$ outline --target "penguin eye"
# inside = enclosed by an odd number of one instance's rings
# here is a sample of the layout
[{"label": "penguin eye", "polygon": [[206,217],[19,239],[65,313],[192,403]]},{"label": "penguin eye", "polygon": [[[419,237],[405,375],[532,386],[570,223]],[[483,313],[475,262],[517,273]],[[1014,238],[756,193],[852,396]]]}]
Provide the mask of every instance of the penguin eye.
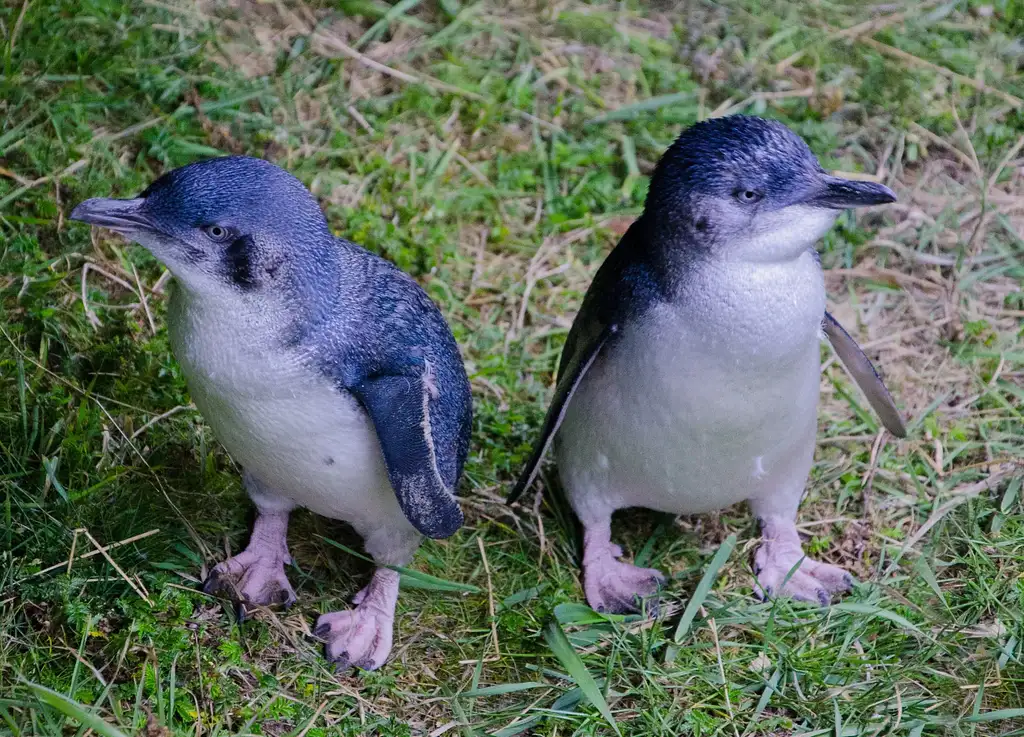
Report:
[{"label": "penguin eye", "polygon": [[758,202],[763,198],[763,194],[754,190],[746,189],[742,189],[735,192],[735,197],[741,202],[745,204],[752,204]]},{"label": "penguin eye", "polygon": [[222,242],[226,241],[232,237],[231,229],[218,225],[205,226],[204,230],[208,237],[217,242]]}]

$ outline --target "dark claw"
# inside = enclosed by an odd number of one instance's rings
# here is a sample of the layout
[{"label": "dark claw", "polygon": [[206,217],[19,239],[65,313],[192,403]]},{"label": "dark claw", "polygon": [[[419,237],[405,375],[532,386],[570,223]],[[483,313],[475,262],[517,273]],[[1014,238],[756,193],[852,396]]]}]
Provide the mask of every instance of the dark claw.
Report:
[{"label": "dark claw", "polygon": [[318,626],[313,630],[313,636],[321,640],[325,640],[327,636],[330,632],[330,625],[325,623]]},{"label": "dark claw", "polygon": [[822,607],[828,607],[831,602],[830,596],[826,590],[822,589],[818,591],[818,600]]},{"label": "dark claw", "polygon": [[335,673],[337,674],[345,672],[351,667],[351,663],[347,651],[346,651],[339,654],[337,658],[333,661],[335,665]]},{"label": "dark claw", "polygon": [[240,602],[236,602],[235,609],[236,617],[239,624],[244,623],[247,618],[247,614],[244,602],[238,601]]},{"label": "dark claw", "polygon": [[652,619],[656,619],[660,612],[660,599],[657,597],[651,597],[647,599],[639,599],[638,604],[637,611],[642,612],[645,606],[647,615]]},{"label": "dark claw", "polygon": [[203,593],[214,595],[221,587],[221,582],[219,574],[215,571],[212,571],[202,586]]},{"label": "dark claw", "polygon": [[639,597],[635,597],[631,600],[623,600],[621,599],[612,601],[610,605],[606,608],[608,613],[621,615],[626,614],[635,613],[639,611],[638,602],[641,601]]},{"label": "dark claw", "polygon": [[366,658],[353,665],[355,668],[366,671],[370,671],[374,670],[374,664],[371,658]]}]

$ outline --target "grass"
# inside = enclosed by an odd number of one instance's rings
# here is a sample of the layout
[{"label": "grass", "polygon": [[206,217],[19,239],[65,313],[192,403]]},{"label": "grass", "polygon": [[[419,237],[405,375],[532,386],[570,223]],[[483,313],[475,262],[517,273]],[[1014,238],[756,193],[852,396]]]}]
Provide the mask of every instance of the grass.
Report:
[{"label": "grass", "polygon": [[[341,0],[331,4],[93,0],[19,0],[0,6],[0,499],[0,735],[473,735],[1024,734],[1024,504],[1021,491],[1024,232],[1023,5],[1018,1],[893,3],[873,9],[856,2],[756,0],[561,3]],[[582,603],[572,525],[545,500],[531,498],[512,513],[501,501],[539,429],[562,342],[591,276],[641,205],[652,164],[682,127],[708,115],[742,111],[777,116],[804,136],[827,167],[879,178],[899,191],[897,206],[845,217],[821,245],[832,310],[877,361],[912,427],[904,442],[884,437],[841,368],[825,353],[819,447],[802,516],[810,553],[851,568],[862,583],[828,611],[784,602],[757,604],[751,597],[753,526],[744,507],[707,517],[664,520],[642,512],[623,517],[618,534],[632,553],[672,574],[662,620],[594,616]],[[245,542],[250,512],[235,469],[192,407],[163,330],[165,273],[143,249],[66,222],[71,206],[88,196],[131,195],[168,168],[230,150],[265,156],[297,173],[321,199],[333,227],[412,272],[442,307],[462,347],[476,396],[475,442],[463,485],[468,524],[457,536],[422,548],[402,586],[393,660],[377,673],[334,675],[307,634],[316,613],[345,606],[370,569],[331,542],[359,543],[334,523],[300,513],[290,534],[299,606],[239,625],[230,607],[196,590],[211,565]],[[735,551],[714,555],[735,534]]]}]

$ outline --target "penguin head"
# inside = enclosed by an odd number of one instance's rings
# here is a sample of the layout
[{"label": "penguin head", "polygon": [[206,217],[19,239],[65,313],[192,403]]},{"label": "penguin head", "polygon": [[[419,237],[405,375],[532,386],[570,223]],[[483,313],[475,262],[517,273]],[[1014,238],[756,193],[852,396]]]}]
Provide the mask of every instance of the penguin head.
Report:
[{"label": "penguin head", "polygon": [[195,163],[164,174],[135,199],[92,198],[76,206],[70,218],[105,227],[145,246],[187,287],[196,291],[225,290],[248,292],[272,285],[289,268],[316,260],[332,239],[326,220],[315,199],[298,179],[269,162],[249,157],[222,157]]},{"label": "penguin head", "polygon": [[897,196],[884,185],[835,177],[825,172],[803,139],[781,123],[752,116],[730,116],[705,120],[684,131],[661,158],[652,177],[644,213],[656,230],[678,234],[681,229],[687,241],[727,258],[761,261],[774,261],[798,256],[826,232],[843,209],[893,202]]}]

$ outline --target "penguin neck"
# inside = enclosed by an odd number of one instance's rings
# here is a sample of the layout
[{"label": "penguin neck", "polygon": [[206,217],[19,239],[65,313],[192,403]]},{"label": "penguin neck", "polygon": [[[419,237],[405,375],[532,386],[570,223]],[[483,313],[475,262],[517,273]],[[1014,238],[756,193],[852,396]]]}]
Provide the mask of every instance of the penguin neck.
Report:
[{"label": "penguin neck", "polygon": [[713,258],[713,239],[695,231],[688,218],[657,210],[647,210],[631,227],[628,235],[630,257],[647,263],[653,273],[658,275],[666,293],[677,293],[679,286],[685,283],[696,268]]}]

